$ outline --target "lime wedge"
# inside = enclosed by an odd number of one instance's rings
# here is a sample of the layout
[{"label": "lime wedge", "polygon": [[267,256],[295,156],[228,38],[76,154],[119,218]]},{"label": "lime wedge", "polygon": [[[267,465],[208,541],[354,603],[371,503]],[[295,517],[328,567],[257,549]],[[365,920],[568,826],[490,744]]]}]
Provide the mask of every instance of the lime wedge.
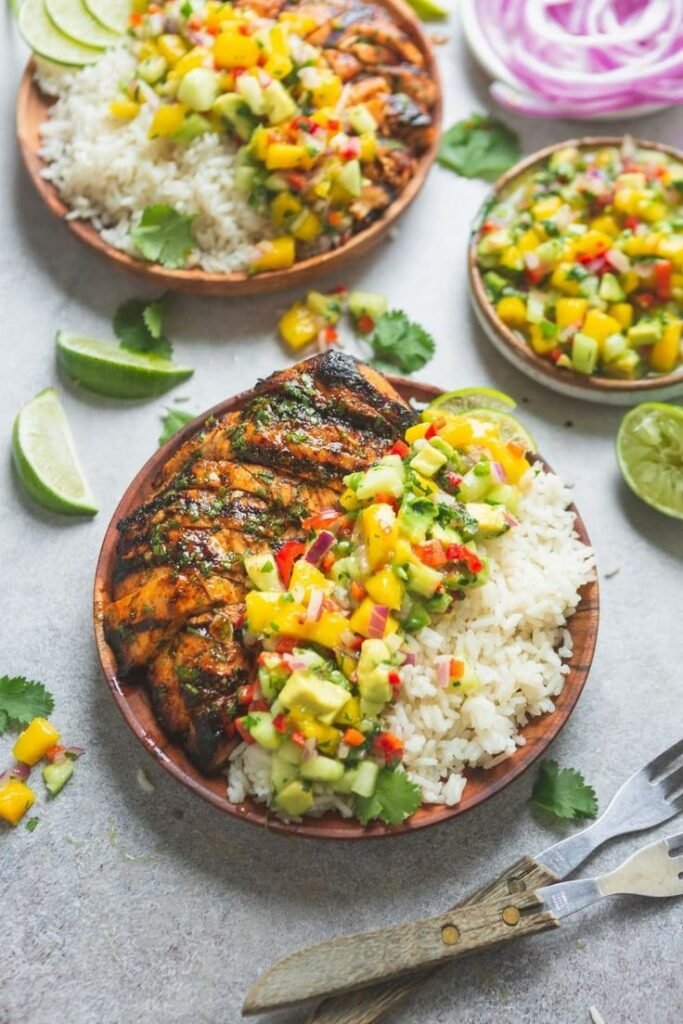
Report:
[{"label": "lime wedge", "polygon": [[74,41],[83,45],[105,50],[119,41],[118,35],[108,30],[89,13],[81,0],[44,0],[45,9],[50,19],[59,31]]},{"label": "lime wedge", "polygon": [[683,519],[683,408],[663,403],[643,403],[630,410],[622,420],[617,437],[617,457],[624,480],[634,493],[645,502],[662,513],[678,518]]},{"label": "lime wedge", "polygon": [[83,66],[96,62],[101,55],[101,50],[80,44],[62,34],[48,16],[42,0],[24,0],[19,11],[18,25],[25,42],[39,56],[60,65],[73,66]]},{"label": "lime wedge", "polygon": [[132,399],[147,398],[162,394],[179,383],[191,377],[194,372],[192,368],[181,366],[163,357],[129,350],[101,340],[59,331],[56,339],[58,363],[70,378],[88,390],[115,398]]},{"label": "lime wedge", "polygon": [[435,21],[442,20],[448,17],[449,11],[437,3],[432,0],[408,0],[409,4],[421,20],[426,21]]},{"label": "lime wedge", "polygon": [[466,414],[468,419],[474,419],[487,425],[494,424],[500,428],[500,436],[503,443],[514,442],[520,445],[527,452],[537,452],[537,444],[530,432],[525,428],[517,418],[509,413],[491,409],[480,408],[468,410]]},{"label": "lime wedge", "polygon": [[430,404],[430,408],[437,408],[457,414],[473,409],[492,409],[502,411],[512,410],[516,407],[515,401],[508,395],[495,389],[474,387],[468,387],[444,393],[439,396]]},{"label": "lime wedge", "polygon": [[118,34],[124,33],[128,26],[128,22],[132,7],[130,0],[84,0],[85,7],[94,18],[107,29]]},{"label": "lime wedge", "polygon": [[98,510],[93,496],[82,473],[67,420],[54,389],[46,389],[40,393],[20,411],[14,423],[12,438],[12,454],[19,477],[30,495],[41,506],[52,511],[69,515],[94,515]]}]

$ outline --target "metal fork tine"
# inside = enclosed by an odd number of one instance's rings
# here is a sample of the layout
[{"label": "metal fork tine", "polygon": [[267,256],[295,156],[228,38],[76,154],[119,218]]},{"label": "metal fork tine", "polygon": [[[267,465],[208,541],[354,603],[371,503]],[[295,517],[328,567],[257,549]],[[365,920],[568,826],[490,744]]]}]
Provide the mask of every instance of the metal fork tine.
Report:
[{"label": "metal fork tine", "polygon": [[645,766],[644,770],[652,782],[657,781],[659,775],[670,767],[673,761],[683,754],[683,738],[664,751]]},{"label": "metal fork tine", "polygon": [[670,855],[677,854],[680,852],[683,853],[683,832],[678,833],[680,834],[668,837],[665,841],[670,854]]},{"label": "metal fork tine", "polygon": [[679,792],[683,786],[683,765],[660,780],[657,785],[663,788],[667,798],[679,795]]}]

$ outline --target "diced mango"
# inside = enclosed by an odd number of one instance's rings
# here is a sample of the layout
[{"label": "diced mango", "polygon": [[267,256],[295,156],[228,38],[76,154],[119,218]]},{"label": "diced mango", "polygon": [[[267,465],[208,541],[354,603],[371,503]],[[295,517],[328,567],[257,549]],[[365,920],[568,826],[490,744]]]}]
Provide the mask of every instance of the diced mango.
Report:
[{"label": "diced mango", "polygon": [[140,104],[132,100],[120,100],[109,103],[109,110],[112,115],[118,119],[123,120],[132,120],[137,116],[140,110]]},{"label": "diced mango", "polygon": [[324,78],[319,85],[315,86],[311,91],[311,97],[314,105],[319,108],[324,107],[334,107],[340,99],[343,85],[341,79],[336,75],[331,75]]},{"label": "diced mango", "polygon": [[669,259],[678,267],[683,267],[683,235],[672,235],[662,237],[658,244],[658,253],[661,257]]},{"label": "diced mango", "polygon": [[35,802],[35,794],[26,784],[16,779],[10,779],[0,790],[0,817],[14,826],[16,826],[26,812]]},{"label": "diced mango", "polygon": [[305,37],[317,27],[317,22],[314,16],[294,11],[285,10],[280,15],[280,22],[293,32],[300,36]]},{"label": "diced mango", "polygon": [[318,216],[311,210],[308,210],[300,216],[292,227],[292,232],[295,238],[305,242],[314,241],[321,233],[323,229],[322,223]]},{"label": "diced mango", "polygon": [[216,67],[220,69],[241,68],[251,68],[258,63],[260,51],[257,41],[253,36],[244,35],[236,31],[227,31],[217,36],[214,45],[213,54]]},{"label": "diced mango", "polygon": [[294,239],[288,236],[284,236],[260,243],[258,247],[258,255],[250,262],[250,271],[254,273],[259,272],[289,268],[294,264],[296,252]]},{"label": "diced mango", "polygon": [[301,202],[291,192],[279,192],[272,202],[270,209],[271,221],[274,227],[279,230],[283,229],[287,229],[292,220],[300,214],[303,208]]},{"label": "diced mango", "polygon": [[474,434],[471,422],[464,418],[455,417],[447,421],[445,425],[439,429],[439,434],[444,440],[455,448],[458,448],[470,444],[474,439]]},{"label": "diced mango", "polygon": [[556,305],[555,323],[560,330],[571,325],[581,325],[585,317],[588,305],[587,300],[582,298],[558,298]]},{"label": "diced mango", "polygon": [[268,36],[268,42],[271,53],[281,56],[289,56],[288,32],[284,25],[280,24],[276,24],[270,30]]},{"label": "diced mango", "polygon": [[183,122],[187,108],[184,104],[177,103],[159,106],[155,112],[148,132],[149,138],[166,137],[171,136],[179,129]]},{"label": "diced mango", "polygon": [[374,161],[377,155],[378,149],[377,136],[371,132],[367,132],[360,135],[360,162],[367,163]]},{"label": "diced mango", "polygon": [[613,199],[613,205],[615,209],[624,214],[629,215],[634,215],[637,211],[637,207],[639,200],[644,196],[640,190],[628,187],[620,187],[616,189]]},{"label": "diced mango", "polygon": [[316,337],[320,329],[320,323],[314,315],[303,302],[295,302],[281,317],[278,325],[280,333],[284,341],[295,351],[311,343]]},{"label": "diced mango", "polygon": [[[370,625],[373,615],[375,604],[370,598],[365,598],[353,614],[347,624],[347,628],[366,637],[371,637],[374,631]],[[387,636],[397,631],[398,627],[398,623],[393,617],[389,616],[386,621],[383,636]]]},{"label": "diced mango", "polygon": [[159,53],[165,58],[170,67],[174,67],[177,62],[184,56],[188,49],[187,45],[181,36],[174,34],[163,34],[158,38],[157,45]]},{"label": "diced mango", "polygon": [[332,649],[343,646],[343,636],[352,628],[349,619],[337,612],[325,612],[318,622],[307,623],[304,634],[306,639],[310,641]]},{"label": "diced mango", "polygon": [[32,766],[44,757],[45,753],[59,741],[60,733],[45,719],[41,717],[35,717],[19,736],[13,747],[13,756],[19,761]]},{"label": "diced mango", "polygon": [[424,438],[429,428],[430,424],[427,422],[420,422],[411,427],[408,428],[405,433],[405,440],[408,444],[412,444],[417,440]]},{"label": "diced mango", "polygon": [[499,261],[501,266],[507,269],[515,271],[520,271],[524,268],[524,263],[522,254],[517,246],[511,245],[504,249]]},{"label": "diced mango", "polygon": [[254,131],[249,142],[249,150],[257,160],[265,161],[270,144],[270,134],[268,130],[262,126],[258,126]]},{"label": "diced mango", "polygon": [[627,295],[636,290],[640,284],[640,280],[635,271],[631,270],[621,275],[619,280],[623,291]]},{"label": "diced mango", "polygon": [[387,606],[392,610],[399,610],[402,604],[404,593],[403,585],[394,572],[387,566],[368,579],[365,585],[369,596],[378,604]]},{"label": "diced mango", "polygon": [[610,248],[612,241],[612,237],[604,232],[590,229],[582,235],[578,236],[572,243],[571,249],[577,256],[590,257],[596,256]]},{"label": "diced mango", "polygon": [[560,263],[554,270],[551,277],[551,285],[558,290],[566,294],[574,296],[578,295],[579,291],[579,285],[577,280],[572,276],[573,264],[569,263]]},{"label": "diced mango", "polygon": [[647,222],[653,224],[665,219],[669,211],[665,203],[658,200],[646,199],[648,200],[640,201],[637,205],[637,212],[640,217]]},{"label": "diced mango", "polygon": [[534,218],[540,221],[545,220],[551,217],[558,211],[562,204],[562,200],[560,196],[551,196],[538,200],[532,207],[531,212]]},{"label": "diced mango", "polygon": [[532,349],[537,355],[544,355],[553,350],[557,345],[556,335],[551,333],[544,335],[540,325],[535,323],[530,325],[529,330],[529,342]]},{"label": "diced mango", "polygon": [[168,74],[168,78],[172,80],[181,78],[191,71],[201,67],[211,66],[211,51],[204,47],[197,46],[182,56]]},{"label": "diced mango", "polygon": [[268,170],[291,169],[309,169],[312,161],[305,146],[296,144],[282,143],[272,143],[267,149],[265,162]]},{"label": "diced mango", "polygon": [[488,442],[488,445],[495,460],[501,464],[510,483],[517,483],[525,474],[529,470],[530,465],[526,458],[516,450],[514,445],[506,444],[499,442]]},{"label": "diced mango", "polygon": [[350,488],[346,488],[339,499],[339,503],[344,510],[349,511],[354,511],[359,508],[360,504],[355,491]]},{"label": "diced mango", "polygon": [[591,229],[610,236],[611,238],[615,238],[620,232],[620,228],[615,218],[609,214],[604,214],[593,219],[589,225]]},{"label": "diced mango", "polygon": [[280,80],[288,76],[293,68],[293,62],[288,56],[280,54],[274,53],[268,59],[264,67],[265,72],[275,79]]},{"label": "diced mango", "polygon": [[282,594],[274,592],[262,592],[254,590],[247,593],[246,598],[246,616],[249,629],[256,633],[262,633],[268,631],[278,632],[291,636],[299,637],[303,635],[303,626],[306,610],[299,602],[284,601]]},{"label": "diced mango", "polygon": [[608,312],[610,316],[617,320],[623,329],[627,329],[632,325],[633,317],[633,308],[630,303],[622,302],[624,303],[614,303],[608,307]]},{"label": "diced mango", "polygon": [[301,557],[294,563],[289,586],[289,590],[300,603],[307,605],[313,589],[323,590],[327,594],[334,588],[334,582],[327,579],[319,569]]},{"label": "diced mango", "polygon": [[530,228],[521,235],[517,242],[518,249],[524,254],[535,250],[541,243],[542,239],[540,234],[534,228]]},{"label": "diced mango", "polygon": [[648,360],[651,370],[662,373],[667,373],[675,369],[681,355],[680,346],[682,325],[680,321],[667,324],[664,328],[661,339],[651,346],[648,352]]},{"label": "diced mango", "polygon": [[588,313],[582,327],[582,332],[592,338],[600,344],[604,342],[606,338],[615,333],[620,333],[622,325],[618,320],[596,309],[591,309]]},{"label": "diced mango", "polygon": [[366,508],[362,514],[362,527],[367,547],[367,555],[370,568],[374,570],[387,562],[395,548],[398,537],[398,527],[395,513],[390,505],[375,503]]},{"label": "diced mango", "polygon": [[500,299],[496,305],[496,310],[497,314],[506,325],[513,327],[522,327],[526,322],[526,305],[520,297],[516,296],[505,296]]}]

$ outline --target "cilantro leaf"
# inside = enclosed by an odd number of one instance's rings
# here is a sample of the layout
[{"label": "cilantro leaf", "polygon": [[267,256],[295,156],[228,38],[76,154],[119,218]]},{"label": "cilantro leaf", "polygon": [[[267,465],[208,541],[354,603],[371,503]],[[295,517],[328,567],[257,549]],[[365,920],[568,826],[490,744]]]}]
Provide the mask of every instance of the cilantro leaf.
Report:
[{"label": "cilantro leaf", "polygon": [[185,425],[196,418],[197,414],[178,409],[167,408],[165,416],[162,418],[163,428],[158,442],[160,447],[164,444],[173,436]]},{"label": "cilantro leaf", "polygon": [[0,731],[5,729],[9,720],[18,725],[27,725],[34,717],[47,717],[53,709],[54,701],[52,696],[41,683],[28,680],[22,676],[14,677],[5,675],[0,678]]},{"label": "cilantro leaf", "polygon": [[399,825],[419,807],[422,799],[420,787],[412,782],[402,770],[383,768],[379,773],[375,790],[372,796],[367,798],[356,796],[354,800],[354,812],[363,825],[375,818],[379,818],[387,824]]},{"label": "cilantro leaf", "polygon": [[375,357],[372,364],[391,370],[397,368],[404,372],[410,373],[419,369],[427,363],[434,353],[435,343],[431,335],[419,325],[410,321],[404,312],[396,309],[383,314],[376,320],[374,329],[366,339],[373,349]]},{"label": "cilantro leaf", "polygon": [[438,155],[439,163],[466,178],[481,178],[487,181],[493,181],[520,159],[521,151],[518,135],[501,122],[487,116],[474,113],[468,119],[455,123],[442,135]]},{"label": "cilantro leaf", "polygon": [[597,816],[598,804],[594,789],[586,783],[582,775],[573,769],[561,769],[553,759],[542,763],[532,791],[531,802],[551,814],[564,819],[593,818]]},{"label": "cilantro leaf", "polygon": [[120,305],[114,316],[113,329],[122,347],[133,351],[148,352],[168,358],[172,356],[172,345],[163,333],[163,309],[161,301],[149,302],[144,299],[133,298]]},{"label": "cilantro leaf", "polygon": [[132,240],[143,257],[152,262],[158,262],[167,268],[175,269],[185,266],[187,258],[195,243],[192,233],[192,223],[195,215],[183,215],[168,204],[155,204],[145,208],[137,225],[132,228],[130,233]]}]

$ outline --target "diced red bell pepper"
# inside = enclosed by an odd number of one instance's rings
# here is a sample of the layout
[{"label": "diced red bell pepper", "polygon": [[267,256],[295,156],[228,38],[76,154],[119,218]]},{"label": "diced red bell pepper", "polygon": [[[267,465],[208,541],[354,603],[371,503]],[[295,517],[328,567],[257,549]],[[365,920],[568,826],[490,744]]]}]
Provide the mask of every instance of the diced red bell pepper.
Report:
[{"label": "diced red bell pepper", "polygon": [[320,335],[324,344],[332,345],[338,341],[338,331],[334,327],[327,325],[320,331]]},{"label": "diced red bell pepper", "polygon": [[671,283],[672,277],[672,266],[670,260],[661,260],[654,263],[654,271],[655,291],[657,296],[660,300],[667,301],[671,299],[672,295],[672,287]]},{"label": "diced red bell pepper", "polygon": [[446,551],[439,540],[432,540],[425,543],[414,545],[413,550],[420,560],[427,566],[438,569],[444,565],[448,560]]},{"label": "diced red bell pepper", "polygon": [[356,322],[356,328],[359,333],[364,334],[368,334],[372,332],[376,326],[373,318],[367,314],[362,314]]},{"label": "diced red bell pepper", "polygon": [[391,764],[401,759],[403,752],[403,743],[396,735],[390,732],[378,733],[374,740],[374,747],[384,758],[387,763]]},{"label": "diced red bell pepper", "polygon": [[342,285],[337,285],[329,290],[328,294],[345,294],[349,292],[348,286]]},{"label": "diced red bell pepper", "polygon": [[396,511],[398,511],[399,503],[397,499],[391,494],[381,492],[376,494],[374,498],[375,503],[386,504],[391,506]]},{"label": "diced red bell pepper", "polygon": [[397,440],[390,450],[390,454],[396,454],[403,458],[410,454],[411,449],[409,445],[405,442],[401,440]]},{"label": "diced red bell pepper", "polygon": [[364,586],[358,580],[352,580],[349,585],[349,593],[354,601],[361,602],[365,597],[367,593]]},{"label": "diced red bell pepper", "polygon": [[314,513],[300,522],[304,530],[317,530],[328,529],[341,518],[345,514],[336,508],[327,508]]},{"label": "diced red bell pepper", "polygon": [[258,699],[252,701],[248,706],[248,713],[257,712],[269,711],[269,706],[268,702],[262,699]]},{"label": "diced red bell pepper", "polygon": [[291,637],[281,636],[276,642],[276,652],[279,654],[291,653],[297,645],[297,640]]},{"label": "diced red bell pepper", "polygon": [[351,747],[357,747],[362,745],[365,741],[365,736],[360,730],[353,728],[347,728],[343,734],[342,739],[344,743]]},{"label": "diced red bell pepper", "polygon": [[463,678],[465,671],[465,663],[459,660],[451,657],[449,665],[449,675],[451,679],[458,680]]},{"label": "diced red bell pepper", "polygon": [[637,304],[639,308],[646,310],[650,309],[655,304],[655,296],[651,293],[646,292],[633,296],[633,301]]},{"label": "diced red bell pepper", "polygon": [[306,739],[305,735],[301,732],[297,730],[291,733],[291,740],[297,745],[302,747],[306,744]]},{"label": "diced red bell pepper", "polygon": [[481,229],[482,233],[486,234],[490,233],[499,229],[499,224],[495,220],[488,218],[483,223]]},{"label": "diced red bell pepper", "polygon": [[287,717],[285,713],[280,713],[273,718],[273,726],[277,732],[282,734],[286,733],[287,729]]},{"label": "diced red bell pepper", "polygon": [[547,270],[542,266],[534,268],[526,267],[525,274],[527,281],[532,285],[536,285],[540,283],[547,274]]},{"label": "diced red bell pepper", "polygon": [[305,546],[303,542],[293,540],[285,542],[276,555],[275,559],[279,574],[283,584],[287,587],[290,583],[294,562],[305,552]]},{"label": "diced red bell pepper", "polygon": [[462,481],[462,476],[450,470],[447,470],[444,476],[444,482],[448,488],[454,491],[458,489]]},{"label": "diced red bell pepper", "polygon": [[328,551],[323,557],[320,563],[320,567],[323,573],[329,574],[336,561],[335,555],[332,551]]},{"label": "diced red bell pepper", "polygon": [[388,675],[388,680],[389,684],[393,687],[399,687],[402,681],[399,673],[395,670],[391,670]]},{"label": "diced red bell pepper", "polygon": [[442,417],[430,424],[424,436],[428,440],[438,435],[438,430],[444,426],[446,422]]},{"label": "diced red bell pepper", "polygon": [[255,742],[248,729],[244,724],[242,718],[237,718],[234,723],[236,730],[244,742],[250,745]]},{"label": "diced red bell pepper", "polygon": [[628,215],[625,219],[624,223],[626,228],[635,231],[639,226],[641,222],[639,218],[633,215]]},{"label": "diced red bell pepper", "polygon": [[302,191],[306,188],[307,182],[306,177],[302,174],[294,172],[287,175],[286,178],[288,184],[292,190],[298,192]]},{"label": "diced red bell pepper", "polygon": [[64,745],[60,744],[56,744],[45,752],[45,758],[51,762],[53,762],[59,758],[63,755],[65,749]]},{"label": "diced red bell pepper", "polygon": [[476,574],[482,570],[483,564],[482,560],[472,551],[464,545],[460,544],[449,544],[446,549],[446,556],[449,561],[461,562],[465,564],[469,572]]},{"label": "diced red bell pepper", "polygon": [[240,703],[248,705],[254,700],[256,689],[256,683],[251,683],[238,687],[237,696]]}]

